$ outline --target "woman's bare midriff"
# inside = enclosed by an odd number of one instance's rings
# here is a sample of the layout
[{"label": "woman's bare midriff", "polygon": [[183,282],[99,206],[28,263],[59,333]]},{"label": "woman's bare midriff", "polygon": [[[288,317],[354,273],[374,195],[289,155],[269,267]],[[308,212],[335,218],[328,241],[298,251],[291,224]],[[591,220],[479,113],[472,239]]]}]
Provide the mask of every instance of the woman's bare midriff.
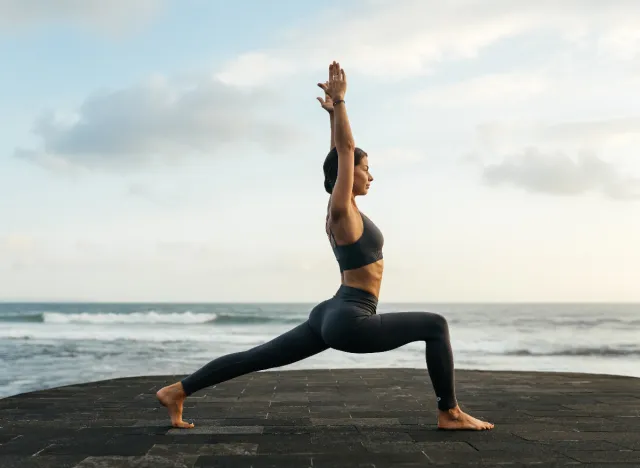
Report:
[{"label": "woman's bare midriff", "polygon": [[344,271],[342,275],[342,283],[343,285],[364,290],[372,294],[378,299],[379,295],[384,267],[384,260],[382,259],[374,263],[357,269]]}]

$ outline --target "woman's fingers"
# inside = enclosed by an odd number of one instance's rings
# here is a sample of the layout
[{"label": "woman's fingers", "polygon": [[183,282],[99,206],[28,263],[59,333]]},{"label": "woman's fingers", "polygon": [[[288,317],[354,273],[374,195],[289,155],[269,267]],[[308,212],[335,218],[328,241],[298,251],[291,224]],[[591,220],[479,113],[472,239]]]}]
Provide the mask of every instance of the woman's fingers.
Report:
[{"label": "woman's fingers", "polygon": [[[325,100],[333,97],[333,94],[346,86],[346,74],[344,70],[340,68],[340,64],[334,60],[329,66],[329,80],[324,83],[317,83],[318,86],[325,91]],[[320,98],[318,98],[321,102]]]}]

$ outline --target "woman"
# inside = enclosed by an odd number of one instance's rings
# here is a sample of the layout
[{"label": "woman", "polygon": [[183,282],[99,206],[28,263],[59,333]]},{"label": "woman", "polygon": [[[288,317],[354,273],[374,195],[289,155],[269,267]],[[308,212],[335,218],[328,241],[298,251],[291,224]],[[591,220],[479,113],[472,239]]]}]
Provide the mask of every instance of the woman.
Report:
[{"label": "woman", "polygon": [[332,148],[324,163],[325,189],[330,195],[326,224],[326,231],[341,271],[341,284],[335,296],[317,305],[310,313],[308,320],[273,340],[248,350],[219,357],[184,379],[158,391],[156,396],[168,410],[174,427],[190,428],[195,426],[182,420],[183,403],[186,397],[201,389],[253,372],[287,365],[317,354],[330,348],[351,353],[374,353],[392,350],[415,341],[424,341],[426,345],[426,362],[438,403],[438,428],[453,430],[483,430],[493,428],[493,424],[478,420],[462,412],[457,404],[454,386],[454,366],[447,322],[441,315],[425,312],[397,312],[378,315],[376,311],[383,270],[383,236],[378,229],[357,207],[355,197],[367,194],[372,180],[366,153],[355,146],[348,119],[344,99],[347,86],[345,71],[334,61],[329,68],[329,82],[317,84],[325,91],[326,100],[319,99],[323,107],[329,111],[332,118]]}]

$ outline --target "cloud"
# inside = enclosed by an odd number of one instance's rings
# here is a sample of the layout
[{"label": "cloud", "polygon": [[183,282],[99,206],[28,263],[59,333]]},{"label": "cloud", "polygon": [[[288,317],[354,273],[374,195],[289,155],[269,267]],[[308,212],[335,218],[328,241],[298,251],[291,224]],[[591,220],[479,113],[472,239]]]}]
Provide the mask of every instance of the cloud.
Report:
[{"label": "cloud", "polygon": [[477,136],[479,142],[491,148],[508,148],[524,141],[558,145],[579,145],[583,147],[590,146],[640,144],[640,117],[625,117],[621,118],[554,123],[536,122],[497,122],[482,124],[477,127]]},{"label": "cloud", "polygon": [[281,153],[303,140],[302,132],[296,125],[287,123],[271,115],[280,97],[265,90],[243,91],[228,86],[214,79],[204,78],[188,83],[156,78],[126,89],[99,92],[89,96],[73,114],[50,112],[43,113],[35,122],[32,131],[43,143],[41,149],[17,148],[14,155],[35,161],[50,168],[62,171],[73,168],[122,170],[145,166],[152,162],[172,163],[197,154],[215,158],[223,148],[230,146],[252,145],[269,152]]},{"label": "cloud", "polygon": [[483,50],[502,41],[536,33],[544,34],[545,39],[554,38],[560,43],[589,48],[601,56],[627,60],[636,56],[640,48],[640,1],[622,0],[612,3],[597,1],[568,0],[561,2],[547,0],[523,3],[510,0],[465,0],[453,2],[442,2],[434,0],[396,0],[390,1],[362,1],[329,11],[310,24],[305,24],[282,35],[282,44],[245,53],[228,62],[217,76],[226,83],[242,86],[254,86],[279,77],[290,77],[293,73],[322,72],[331,60],[339,60],[348,73],[356,72],[387,81],[422,76],[431,72],[441,62],[474,59]]},{"label": "cloud", "polygon": [[462,107],[479,104],[493,104],[506,101],[511,103],[528,99],[541,95],[550,88],[550,79],[542,73],[510,72],[508,73],[496,73],[479,76],[460,82],[456,82],[424,90],[414,94],[410,99],[415,104],[427,106],[438,105],[448,107]]},{"label": "cloud", "polygon": [[164,6],[166,0],[111,0],[107,1],[93,0],[0,0],[0,30],[11,30],[50,23],[60,23],[95,28],[111,32],[127,28],[151,18]]},{"label": "cloud", "polygon": [[485,165],[483,172],[483,181],[490,186],[511,185],[531,192],[565,196],[583,194],[593,191],[598,191],[610,198],[618,200],[635,200],[640,199],[640,178],[628,177],[620,175],[612,164],[605,161],[592,154],[584,152],[580,153],[575,160],[563,154],[553,154],[543,153],[535,148],[528,148],[521,153],[507,158],[500,163]]},{"label": "cloud", "polygon": [[[480,167],[483,182],[492,187],[508,185],[521,188],[530,192],[566,196],[598,192],[609,198],[617,200],[640,200],[640,178],[632,174],[638,169],[636,148],[640,143],[640,118],[634,117],[623,118],[552,123],[544,122],[495,122],[477,126],[477,149],[466,154],[462,159],[465,163],[471,163]],[[497,162],[496,155],[508,155]],[[607,159],[601,158],[599,154],[608,155]],[[624,160],[629,164],[623,168]]]}]

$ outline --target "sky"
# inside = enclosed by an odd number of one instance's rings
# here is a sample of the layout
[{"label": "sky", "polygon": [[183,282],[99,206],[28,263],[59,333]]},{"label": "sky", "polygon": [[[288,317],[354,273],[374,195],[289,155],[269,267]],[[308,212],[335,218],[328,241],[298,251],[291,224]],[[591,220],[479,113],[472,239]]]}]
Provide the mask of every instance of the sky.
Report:
[{"label": "sky", "polygon": [[514,1],[510,0],[360,0],[319,2],[167,0],[31,0],[0,0],[0,300],[51,301],[312,302],[332,297],[340,284],[339,270],[324,231],[327,197],[323,187],[322,163],[329,149],[329,118],[317,100],[331,60],[339,61],[347,76],[346,104],[356,144],[367,151],[374,181],[368,196],[357,199],[360,209],[375,222],[385,235],[385,272],[380,301],[395,302],[640,302],[640,162],[637,149],[640,145],[640,2],[629,0]]}]

